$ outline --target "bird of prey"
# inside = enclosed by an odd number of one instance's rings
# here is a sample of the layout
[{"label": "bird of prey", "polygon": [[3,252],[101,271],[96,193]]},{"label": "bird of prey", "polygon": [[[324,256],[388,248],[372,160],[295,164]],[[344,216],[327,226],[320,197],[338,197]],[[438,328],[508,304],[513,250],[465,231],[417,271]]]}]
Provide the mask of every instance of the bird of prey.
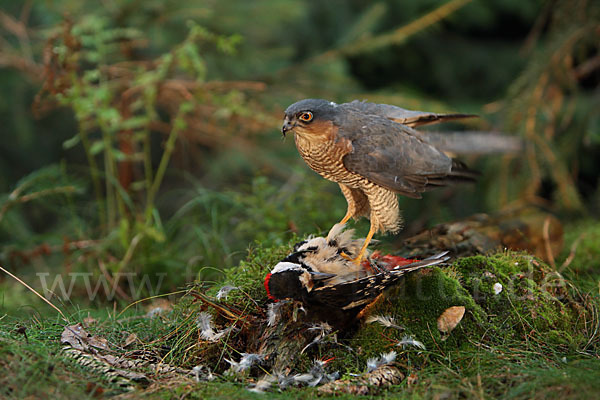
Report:
[{"label": "bird of prey", "polygon": [[450,158],[412,127],[472,116],[464,114],[439,114],[406,110],[396,106],[358,101],[340,104],[321,99],[305,99],[291,105],[286,109],[282,131],[283,135],[290,131],[294,132],[296,146],[300,154],[309,167],[328,180],[338,183],[348,203],[347,213],[340,223],[344,225],[350,218],[369,217],[370,229],[360,252],[354,261],[360,263],[374,234],[378,232],[396,233],[400,230],[402,222],[396,194],[418,199],[424,191],[456,181],[473,180],[475,173],[459,162]]}]

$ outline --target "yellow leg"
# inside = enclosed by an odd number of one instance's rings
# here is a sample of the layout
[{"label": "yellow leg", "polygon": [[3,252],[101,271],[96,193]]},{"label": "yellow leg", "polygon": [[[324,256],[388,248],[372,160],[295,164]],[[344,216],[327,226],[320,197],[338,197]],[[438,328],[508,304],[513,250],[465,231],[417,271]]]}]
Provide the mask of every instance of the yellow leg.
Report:
[{"label": "yellow leg", "polygon": [[351,217],[352,219],[353,214],[348,210],[346,214],[342,220],[341,220],[339,224],[344,224],[348,222]]},{"label": "yellow leg", "polygon": [[[352,219],[352,212],[351,214],[349,209],[343,219],[338,223],[342,225],[344,225],[351,217]],[[344,258],[350,261],[353,261],[353,259],[349,256],[343,252],[340,255]],[[338,225],[337,223],[336,225]]]},{"label": "yellow leg", "polygon": [[370,229],[368,234],[362,247],[358,255],[353,261],[356,264],[360,264],[364,258],[364,254],[373,236],[376,231],[375,224],[371,223]]}]

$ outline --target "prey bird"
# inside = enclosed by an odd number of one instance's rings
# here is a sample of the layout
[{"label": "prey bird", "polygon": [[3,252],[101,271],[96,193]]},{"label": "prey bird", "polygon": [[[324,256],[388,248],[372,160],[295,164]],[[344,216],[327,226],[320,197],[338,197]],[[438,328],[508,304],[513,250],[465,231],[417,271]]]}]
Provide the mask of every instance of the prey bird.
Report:
[{"label": "prey bird", "polygon": [[397,233],[401,229],[402,221],[396,194],[414,198],[421,198],[421,192],[453,182],[474,180],[477,174],[462,163],[449,157],[413,127],[473,116],[465,114],[439,114],[406,110],[396,106],[358,101],[340,104],[321,99],[305,99],[291,105],[286,109],[282,132],[284,136],[290,131],[294,132],[296,146],[300,154],[309,167],[328,180],[338,183],[348,203],[347,213],[339,224],[344,224],[351,218],[368,217],[370,221],[370,230],[359,253],[353,260],[359,265],[373,236],[377,232]]}]

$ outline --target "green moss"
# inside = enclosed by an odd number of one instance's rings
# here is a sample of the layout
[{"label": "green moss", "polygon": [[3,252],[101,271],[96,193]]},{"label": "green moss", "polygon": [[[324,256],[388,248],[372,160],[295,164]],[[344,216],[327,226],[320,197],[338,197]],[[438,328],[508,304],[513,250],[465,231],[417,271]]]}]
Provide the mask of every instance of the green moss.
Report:
[{"label": "green moss", "polygon": [[[583,316],[587,313],[575,299],[569,283],[558,274],[529,255],[513,253],[499,253],[488,256],[476,256],[457,259],[449,269],[436,268],[409,275],[400,286],[393,290],[372,310],[374,314],[391,316],[407,330],[400,331],[375,324],[362,326],[352,341],[361,351],[365,359],[390,350],[405,335],[410,335],[424,344],[429,352],[441,355],[448,351],[475,347],[480,345],[491,346],[520,343],[526,346],[533,344],[540,346],[553,345],[574,350],[586,343],[586,327]],[[447,335],[437,329],[437,320],[444,311],[451,306],[464,306],[466,310],[464,317],[457,327]],[[427,359],[413,356],[419,349],[407,349],[411,363],[419,363]],[[502,285],[499,294],[494,291],[499,289],[498,284]]]},{"label": "green moss", "polygon": [[[439,268],[435,268],[429,271],[409,275],[402,284],[388,293],[385,300],[378,304],[373,310],[373,314],[392,316],[401,326],[406,327],[405,331],[383,327],[378,324],[365,325],[357,334],[353,342],[361,348],[366,357],[372,357],[384,351],[389,351],[391,347],[405,335],[410,335],[421,342],[430,350],[436,349],[440,350],[459,347],[468,341],[464,334],[481,331],[481,324],[486,318],[484,310],[476,304],[469,294],[456,279],[449,277]],[[457,328],[449,335],[444,335],[437,329],[437,319],[446,309],[453,306],[465,306],[465,316]],[[377,340],[373,338],[385,338],[388,340]]]},{"label": "green moss", "polygon": [[[576,346],[585,340],[582,334],[581,310],[571,307],[577,303],[569,282],[556,272],[527,254],[499,253],[487,257],[479,256],[465,258],[457,260],[455,265],[464,277],[464,286],[470,292],[474,299],[486,312],[489,316],[487,329],[490,334],[490,340],[496,343],[503,340],[535,340]],[[493,289],[496,284],[502,285],[500,293],[496,294]],[[549,332],[560,332],[560,334],[549,337]],[[551,338],[561,336],[561,339],[555,341]]]}]

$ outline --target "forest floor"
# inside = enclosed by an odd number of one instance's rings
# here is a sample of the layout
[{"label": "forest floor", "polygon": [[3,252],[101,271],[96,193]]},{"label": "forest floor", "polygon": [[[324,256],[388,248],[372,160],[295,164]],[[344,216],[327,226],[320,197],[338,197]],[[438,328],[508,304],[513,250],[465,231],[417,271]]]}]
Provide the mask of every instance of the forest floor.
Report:
[{"label": "forest floor", "polygon": [[[291,374],[308,373],[314,360],[330,360],[325,367],[327,373],[337,372],[350,386],[365,374],[367,360],[393,350],[398,353],[394,364],[404,378],[400,384],[380,388],[368,387],[368,396],[391,398],[573,398],[590,399],[600,394],[600,319],[599,314],[600,224],[590,223],[566,228],[565,249],[552,268],[527,253],[504,252],[453,259],[448,267],[428,269],[411,275],[371,310],[372,315],[392,316],[401,329],[358,321],[351,334],[337,333],[336,340],[324,341],[298,356],[289,367]],[[28,318],[20,318],[7,313],[0,316],[0,398],[94,398],[109,397],[134,398],[142,395],[149,398],[262,398],[266,395],[248,390],[263,376],[271,372],[267,366],[259,366],[240,373],[231,373],[229,360],[239,360],[241,354],[255,348],[257,343],[251,343],[252,331],[264,329],[267,303],[261,279],[274,263],[291,250],[290,245],[267,249],[255,249],[241,265],[227,272],[223,283],[210,288],[192,285],[175,301],[154,302],[151,306],[134,305],[120,312],[114,308],[79,308],[75,305],[61,307],[65,318],[41,311]],[[231,331],[218,341],[208,342],[199,338],[198,313],[211,312],[215,319],[215,330],[235,317],[239,330]],[[312,398],[317,394],[324,396],[323,386],[280,389],[274,384],[267,395],[273,398]],[[464,316],[453,330],[444,333],[438,329],[440,317],[449,307],[464,306]],[[221,301],[215,301],[216,291],[226,283],[239,288]],[[130,366],[116,363],[115,358],[130,360]],[[409,339],[420,344],[397,346]],[[350,391],[337,397],[354,397]]]}]

